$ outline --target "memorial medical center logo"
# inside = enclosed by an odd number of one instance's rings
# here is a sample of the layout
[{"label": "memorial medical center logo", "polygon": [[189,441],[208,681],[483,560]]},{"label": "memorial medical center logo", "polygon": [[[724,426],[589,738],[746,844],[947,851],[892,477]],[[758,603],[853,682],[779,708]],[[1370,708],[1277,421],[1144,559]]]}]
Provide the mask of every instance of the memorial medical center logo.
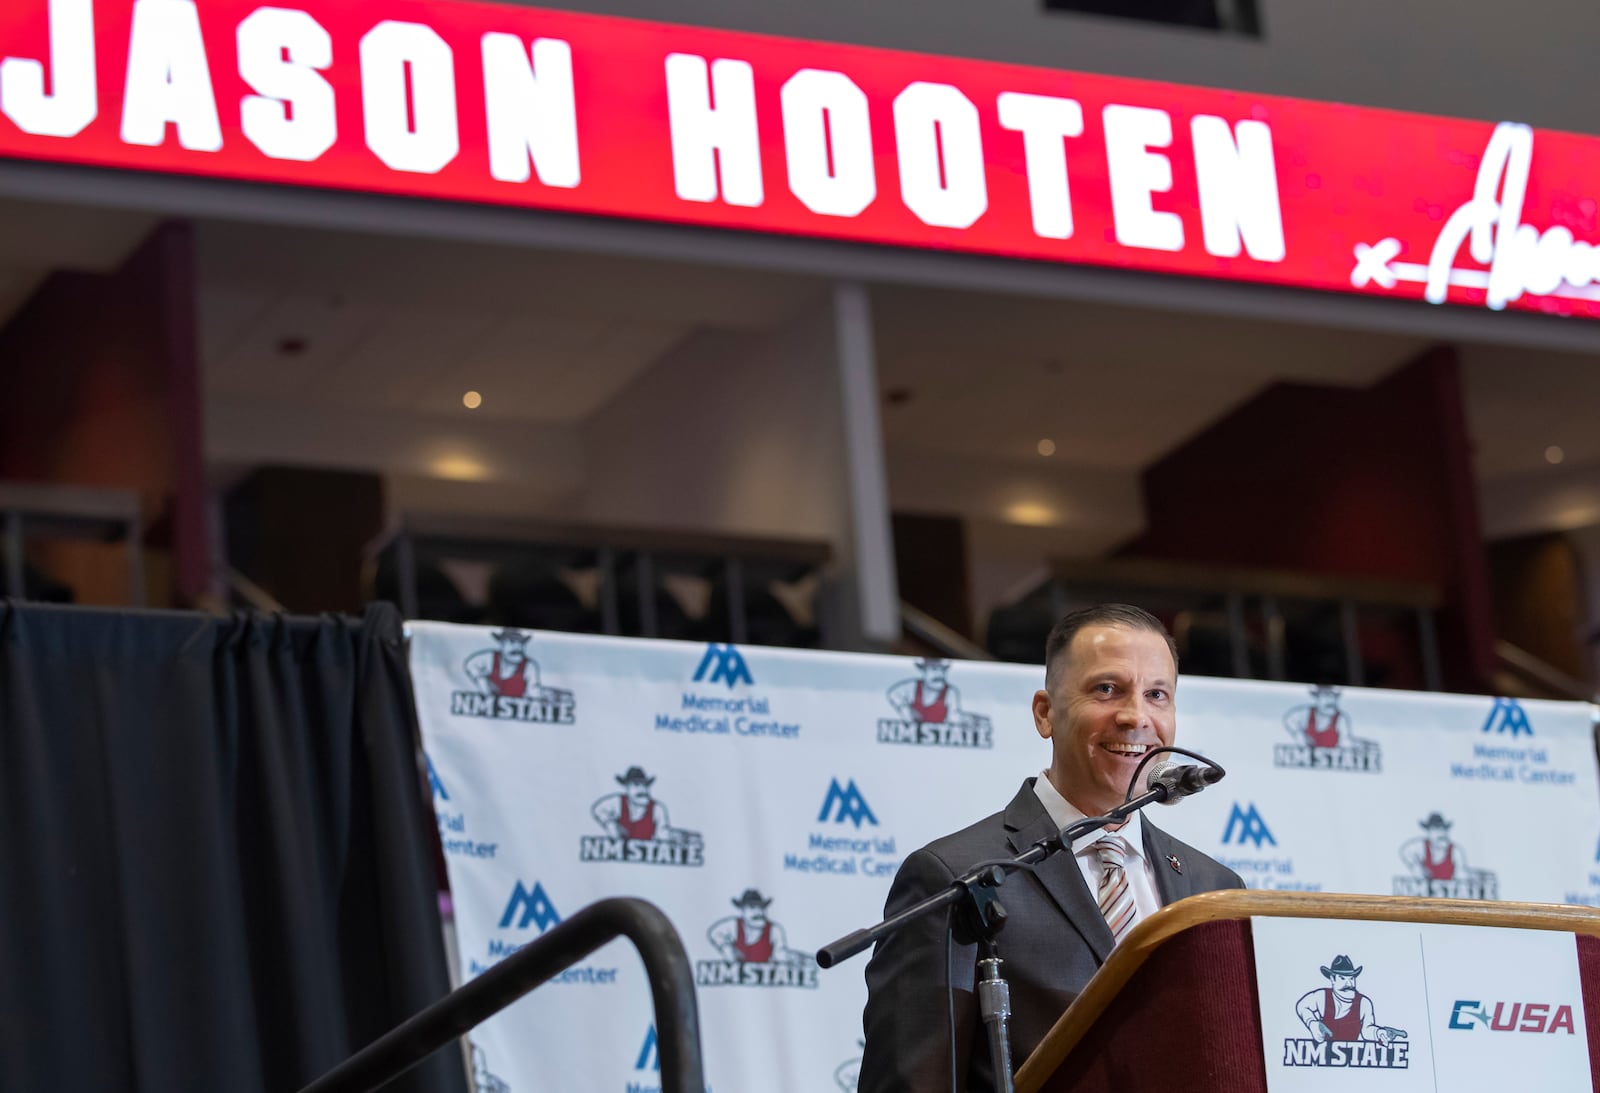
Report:
[{"label": "memorial medical center logo", "polygon": [[1297,879],[1293,857],[1278,853],[1278,841],[1259,808],[1253,802],[1244,805],[1236,801],[1232,807],[1220,840],[1224,848],[1236,847],[1232,852],[1225,849],[1217,856],[1217,860],[1240,875],[1247,887],[1264,890],[1321,891],[1321,883]]},{"label": "memorial medical center logo", "polygon": [[463,671],[474,689],[456,691],[451,694],[451,713],[456,716],[536,723],[571,724],[575,723],[575,701],[571,691],[542,684],[538,662],[526,654],[531,635],[515,628],[505,628],[489,635],[495,646],[472,653],[463,663]]},{"label": "memorial medical center logo", "polygon": [[[469,956],[468,967],[470,976],[480,975],[495,963],[515,953],[530,941],[561,923],[562,919],[543,883],[537,879],[529,883],[517,878],[486,942],[484,962]],[[553,984],[574,985],[608,985],[617,982],[617,968],[578,965],[567,969],[548,981]]]},{"label": "memorial medical center logo", "polygon": [[1483,900],[1499,900],[1498,875],[1487,870],[1468,868],[1463,848],[1449,834],[1453,824],[1438,812],[1433,812],[1418,823],[1424,833],[1402,844],[1399,855],[1409,871],[1408,875],[1395,877],[1393,892],[1398,896]]},{"label": "memorial medical center logo", "polygon": [[624,773],[613,777],[620,790],[601,797],[591,808],[591,816],[605,834],[580,836],[579,860],[585,862],[629,863],[680,866],[700,866],[704,864],[703,836],[696,832],[672,826],[666,805],[654,796],[652,787],[656,779],[637,766],[632,766]]},{"label": "memorial medical center logo", "polygon": [[812,954],[790,949],[784,927],[768,915],[767,909],[775,900],[750,887],[731,901],[736,913],[719,919],[708,929],[706,937],[721,959],[697,961],[696,966],[696,984],[702,987],[720,986],[818,988],[818,969]]},{"label": "memorial medical center logo", "polygon": [[[1397,262],[1405,244],[1393,237],[1355,247],[1351,285],[1358,289],[1373,285],[1388,290],[1401,281],[1424,284],[1424,297],[1429,303],[1444,304],[1452,287],[1482,291],[1486,307],[1498,310],[1526,295],[1595,301],[1595,284],[1600,281],[1600,249],[1575,239],[1571,228],[1558,223],[1542,231],[1522,222],[1531,169],[1534,133],[1526,124],[1498,123],[1480,159],[1472,198],[1454,210],[1444,222],[1425,264]],[[1456,267],[1455,263],[1463,246],[1480,269]]]},{"label": "memorial medical center logo", "polygon": [[880,879],[892,877],[900,863],[895,836],[882,832],[879,818],[853,778],[842,782],[836,777],[831,779],[816,818],[817,827],[810,831],[806,845],[784,854],[782,868],[787,871]]},{"label": "memorial medical center logo", "polygon": [[1311,703],[1295,706],[1283,716],[1284,726],[1293,742],[1274,744],[1274,765],[1279,767],[1378,773],[1382,768],[1381,750],[1376,742],[1354,736],[1350,720],[1339,704],[1340,692],[1338,688],[1320,685],[1310,689]]},{"label": "memorial medical center logo", "polygon": [[707,644],[690,681],[701,686],[683,690],[677,708],[655,712],[654,726],[657,731],[732,736],[773,740],[797,740],[802,726],[775,715],[770,698],[766,695],[740,690],[756,686],[756,681],[746,658],[735,645]]},{"label": "memorial medical center logo", "polygon": [[1289,1067],[1331,1067],[1361,1069],[1405,1069],[1409,1067],[1410,1046],[1406,1030],[1378,1024],[1373,999],[1359,991],[1357,981],[1365,968],[1355,965],[1348,955],[1337,955],[1330,964],[1319,967],[1326,984],[1306,992],[1295,1005],[1295,1013],[1309,1035],[1285,1038],[1282,1065]]},{"label": "memorial medical center logo", "polygon": [[943,747],[991,749],[993,745],[990,717],[963,709],[959,690],[949,680],[950,660],[935,658],[920,658],[912,662],[917,675],[897,682],[888,689],[887,700],[897,716],[882,718],[876,723],[878,743]]},{"label": "memorial medical center logo", "polygon": [[1450,762],[1450,777],[1457,780],[1515,783],[1527,786],[1567,787],[1576,784],[1578,771],[1552,766],[1549,750],[1534,742],[1534,728],[1525,710],[1516,699],[1496,698],[1473,744],[1470,760]]},{"label": "memorial medical center logo", "polygon": [[479,859],[493,859],[498,851],[498,842],[483,842],[471,838],[464,809],[451,807],[451,798],[430,757],[425,754],[424,758],[436,813],[436,818],[442,849],[446,854]]}]

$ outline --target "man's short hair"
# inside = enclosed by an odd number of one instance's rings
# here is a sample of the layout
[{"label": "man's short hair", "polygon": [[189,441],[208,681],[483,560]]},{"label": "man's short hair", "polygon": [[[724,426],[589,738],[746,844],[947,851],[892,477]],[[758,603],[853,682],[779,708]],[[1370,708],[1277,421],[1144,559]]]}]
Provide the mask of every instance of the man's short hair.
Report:
[{"label": "man's short hair", "polygon": [[1054,624],[1047,638],[1045,652],[1047,684],[1053,677],[1055,665],[1068,648],[1079,631],[1090,626],[1117,626],[1156,633],[1165,638],[1176,673],[1179,659],[1176,642],[1159,619],[1142,608],[1127,604],[1107,603],[1077,609],[1065,615]]}]

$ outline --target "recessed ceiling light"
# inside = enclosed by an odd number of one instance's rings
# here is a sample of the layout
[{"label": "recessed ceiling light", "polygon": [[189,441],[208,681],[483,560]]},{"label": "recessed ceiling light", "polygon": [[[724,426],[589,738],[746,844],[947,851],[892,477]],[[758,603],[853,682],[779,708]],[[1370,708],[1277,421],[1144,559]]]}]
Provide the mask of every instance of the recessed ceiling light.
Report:
[{"label": "recessed ceiling light", "polygon": [[1546,461],[1552,465],[1559,464],[1564,461],[1564,452],[1561,447],[1552,445],[1546,448],[1544,454]]},{"label": "recessed ceiling light", "polygon": [[1037,450],[1039,455],[1045,457],[1052,456],[1056,450],[1055,442],[1049,438],[1043,438],[1038,441]]},{"label": "recessed ceiling light", "polygon": [[465,407],[469,409],[476,409],[481,406],[483,399],[481,394],[475,390],[467,390],[462,397],[462,402]]}]

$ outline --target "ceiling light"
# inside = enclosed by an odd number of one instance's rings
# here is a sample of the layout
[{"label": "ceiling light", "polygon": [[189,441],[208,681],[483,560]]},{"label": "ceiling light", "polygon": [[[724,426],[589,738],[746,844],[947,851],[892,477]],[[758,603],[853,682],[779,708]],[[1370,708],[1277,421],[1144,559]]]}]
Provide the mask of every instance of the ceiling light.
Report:
[{"label": "ceiling light", "polygon": [[1037,450],[1039,455],[1045,457],[1052,456],[1056,450],[1055,442],[1049,438],[1044,438],[1038,441]]},{"label": "ceiling light", "polygon": [[483,399],[481,394],[475,390],[467,390],[462,397],[462,403],[468,409],[476,409],[481,406]]},{"label": "ceiling light", "polygon": [[1004,510],[1004,516],[1011,523],[1042,527],[1055,525],[1058,520],[1057,514],[1050,506],[1034,501],[1018,501],[1007,505]]},{"label": "ceiling light", "polygon": [[1564,452],[1561,447],[1552,445],[1545,449],[1544,456],[1547,462],[1553,465],[1562,463],[1564,459]]}]

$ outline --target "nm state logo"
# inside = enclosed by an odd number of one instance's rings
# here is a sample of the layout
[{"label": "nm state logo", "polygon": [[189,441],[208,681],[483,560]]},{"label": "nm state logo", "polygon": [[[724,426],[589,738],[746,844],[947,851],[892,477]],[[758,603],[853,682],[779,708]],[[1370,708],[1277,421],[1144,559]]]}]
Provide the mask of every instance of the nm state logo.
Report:
[{"label": "nm state logo", "polygon": [[1481,900],[1499,900],[1497,874],[1486,870],[1469,868],[1463,848],[1451,836],[1452,823],[1436,811],[1418,823],[1424,834],[1406,841],[1400,848],[1400,857],[1408,870],[1408,875],[1394,877],[1394,894],[1402,896]]},{"label": "nm state logo", "polygon": [[542,684],[538,662],[526,654],[531,635],[515,628],[505,628],[490,635],[496,646],[473,653],[463,662],[463,671],[475,689],[452,692],[450,713],[459,716],[537,723],[572,724],[575,720],[575,701],[571,691]]},{"label": "nm state logo", "polygon": [[767,908],[775,901],[750,887],[730,901],[736,912],[714,922],[707,932],[707,938],[721,959],[696,962],[696,981],[699,986],[787,987],[813,989],[818,986],[818,970],[812,955],[789,948],[785,929],[768,915]]},{"label": "nm state logo", "polygon": [[1305,993],[1296,1004],[1295,1013],[1309,1034],[1304,1038],[1285,1038],[1284,1067],[1333,1067],[1359,1069],[1406,1069],[1409,1065],[1409,1044],[1406,1030],[1378,1024],[1373,999],[1360,991],[1356,982],[1365,968],[1355,965],[1348,955],[1340,955],[1319,970],[1327,983]]},{"label": "nm state logo", "polygon": [[878,743],[989,749],[993,747],[991,722],[988,716],[963,709],[959,690],[948,679],[951,661],[938,658],[920,658],[912,662],[917,675],[899,681],[888,689],[887,698],[896,715],[880,719],[877,724]]},{"label": "nm state logo", "polygon": [[721,645],[712,642],[707,647],[704,655],[693,677],[693,682],[724,683],[730,689],[741,683],[753,686],[755,681],[743,656],[733,644]]},{"label": "nm state logo", "polygon": [[1382,768],[1381,750],[1376,742],[1355,736],[1349,716],[1339,705],[1340,691],[1337,687],[1319,685],[1310,689],[1311,702],[1291,708],[1283,717],[1284,727],[1293,742],[1274,744],[1274,763],[1277,767],[1368,772],[1378,773]]},{"label": "nm state logo", "polygon": [[483,1049],[470,1042],[471,1050],[472,1074],[475,1093],[510,1093],[510,1085],[494,1074],[489,1069]]},{"label": "nm state logo", "polygon": [[620,789],[601,797],[591,808],[592,818],[606,834],[581,836],[579,860],[585,862],[613,862],[689,866],[704,865],[703,839],[700,833],[672,826],[666,805],[652,794],[655,779],[638,766],[630,766],[624,774],[613,776]]}]

